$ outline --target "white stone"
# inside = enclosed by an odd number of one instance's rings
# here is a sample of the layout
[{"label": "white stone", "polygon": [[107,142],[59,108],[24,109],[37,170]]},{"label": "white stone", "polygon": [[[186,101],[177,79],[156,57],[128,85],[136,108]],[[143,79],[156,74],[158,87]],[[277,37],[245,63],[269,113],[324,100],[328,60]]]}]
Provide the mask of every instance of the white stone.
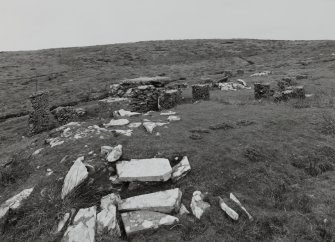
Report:
[{"label": "white stone", "polygon": [[244,80],[240,79],[237,79],[237,82],[242,85],[246,87],[247,85],[247,84]]},{"label": "white stone", "polygon": [[62,242],[93,242],[95,241],[96,219],[96,207],[95,206],[88,208],[80,209],[74,219],[73,224],[74,225],[69,226],[64,234],[64,236],[62,240]]},{"label": "white stone", "polygon": [[10,208],[14,210],[17,209],[21,206],[23,200],[27,199],[30,195],[34,189],[35,188],[29,188],[31,189],[26,189],[22,191],[16,195],[5,201],[0,207],[0,220],[6,216]]},{"label": "white stone", "polygon": [[181,120],[180,116],[176,116],[172,115],[173,116],[170,116],[166,119],[171,122],[174,121],[180,121]]},{"label": "white stone", "polygon": [[34,152],[31,154],[34,156],[38,155],[44,148],[39,148],[41,149],[38,149]]},{"label": "white stone", "polygon": [[241,209],[245,212],[249,219],[250,220],[251,220],[252,222],[253,218],[245,208],[246,207],[242,206],[241,202],[235,197],[233,193],[230,193],[230,199],[232,200],[239,205]]},{"label": "white stone", "polygon": [[172,169],[170,165],[169,160],[162,158],[153,158],[151,159],[133,159],[129,161],[121,161],[116,164],[117,173],[120,181],[166,181],[171,178]]},{"label": "white stone", "polygon": [[70,213],[66,213],[59,222],[58,224],[57,231],[58,232],[59,232],[63,229],[70,217]]},{"label": "white stone", "polygon": [[137,128],[141,126],[143,124],[140,122],[135,122],[131,123],[127,126],[130,128]]},{"label": "white stone", "polygon": [[122,145],[118,145],[116,146],[108,153],[107,158],[106,158],[108,162],[114,162],[120,159],[122,155]]},{"label": "white stone", "polygon": [[113,150],[113,147],[109,146],[101,146],[101,154],[102,156],[106,156],[107,154]]},{"label": "white stone", "polygon": [[146,231],[152,229],[156,229],[160,227],[161,226],[165,226],[172,225],[180,221],[179,220],[179,219],[173,216],[168,215],[161,213],[150,211],[132,211],[134,212],[130,212],[121,214],[122,219],[125,229],[125,231],[128,237],[138,233]]},{"label": "white stone", "polygon": [[143,121],[143,126],[144,126],[147,132],[152,133],[153,133],[154,128],[161,126],[163,126],[167,124],[168,123],[158,122],[145,121],[144,123]]},{"label": "white stone", "polygon": [[122,109],[118,111],[116,111],[116,115],[119,116],[124,117],[128,117],[137,116],[141,114],[142,113],[136,112],[127,111],[123,109]]},{"label": "white stone", "polygon": [[236,212],[227,205],[221,197],[219,197],[219,204],[221,208],[228,216],[234,220],[238,221],[239,216]]},{"label": "white stone", "polygon": [[88,176],[88,172],[85,166],[82,162],[84,159],[84,157],[79,157],[74,163],[67,174],[64,180],[64,182],[62,190],[61,198],[64,199],[66,195],[70,193],[73,189],[85,180]]},{"label": "white stone", "polygon": [[180,214],[181,216],[185,214],[190,214],[189,210],[188,210],[184,204],[181,204],[179,212],[179,216]]},{"label": "white stone", "polygon": [[203,214],[210,206],[210,204],[206,202],[203,201],[203,196],[201,192],[199,191],[195,191],[193,194],[193,195],[190,207],[191,207],[192,212],[196,218],[197,217],[199,220]]},{"label": "white stone", "polygon": [[106,127],[106,128],[114,126],[121,126],[129,124],[129,120],[127,119],[113,119],[108,123],[103,125]]},{"label": "white stone", "polygon": [[165,112],[161,112],[160,115],[165,116],[176,115],[177,113],[173,111],[167,111]]},{"label": "white stone", "polygon": [[266,71],[257,73],[251,75],[250,77],[261,76],[267,76],[272,73],[270,72],[272,71]]},{"label": "white stone", "polygon": [[172,173],[171,177],[172,181],[176,182],[177,181],[186,175],[191,169],[191,167],[188,159],[187,156],[184,156],[182,160],[175,166],[172,169]]},{"label": "white stone", "polygon": [[58,137],[55,138],[51,138],[46,140],[50,145],[52,147],[54,147],[60,145],[64,143],[65,142]]},{"label": "white stone", "polygon": [[132,134],[133,130],[129,129],[127,130],[111,130],[114,132],[118,134],[124,135],[129,137],[133,135]]},{"label": "white stone", "polygon": [[122,235],[121,234],[116,215],[116,206],[121,200],[119,196],[113,193],[106,196],[101,199],[101,204],[100,206],[102,210],[97,216],[97,232],[98,234],[102,234],[104,230],[108,231],[110,235],[114,235],[118,237]]},{"label": "white stone", "polygon": [[167,213],[178,212],[180,208],[180,205],[182,193],[179,188],[163,191],[147,194],[132,197],[122,200],[118,207],[120,211],[124,211],[145,210],[158,212]]}]

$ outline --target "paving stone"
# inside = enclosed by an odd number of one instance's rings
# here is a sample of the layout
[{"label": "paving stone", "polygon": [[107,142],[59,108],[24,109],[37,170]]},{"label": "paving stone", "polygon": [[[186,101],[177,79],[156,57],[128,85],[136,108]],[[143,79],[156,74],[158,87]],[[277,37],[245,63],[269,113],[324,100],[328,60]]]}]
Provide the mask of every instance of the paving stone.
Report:
[{"label": "paving stone", "polygon": [[143,232],[154,229],[158,229],[159,227],[164,226],[172,225],[180,221],[179,220],[179,219],[173,216],[151,211],[133,211],[135,212],[130,212],[121,214],[122,219],[125,229],[125,231],[128,237]]},{"label": "paving stone", "polygon": [[93,242],[95,241],[96,219],[96,208],[94,205],[93,207],[81,209],[79,210],[74,219],[73,224],[69,226],[64,234],[64,237],[62,238],[62,242]]},{"label": "paving stone", "polygon": [[146,210],[165,213],[169,213],[178,212],[180,208],[180,204],[182,195],[182,193],[179,188],[163,191],[147,194],[132,197],[122,200],[118,207],[120,211]]},{"label": "paving stone", "polygon": [[129,161],[121,161],[116,164],[117,173],[120,181],[130,181],[128,182],[135,181],[166,181],[171,178],[172,169],[170,165],[169,160],[162,158],[154,158],[150,159],[133,159]]}]

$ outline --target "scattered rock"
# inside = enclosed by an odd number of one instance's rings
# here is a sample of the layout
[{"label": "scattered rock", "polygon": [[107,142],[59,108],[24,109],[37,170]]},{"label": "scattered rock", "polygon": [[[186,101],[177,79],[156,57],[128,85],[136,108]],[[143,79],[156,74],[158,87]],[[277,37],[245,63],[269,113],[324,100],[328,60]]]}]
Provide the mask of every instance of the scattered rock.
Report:
[{"label": "scattered rock", "polygon": [[112,117],[113,117],[114,113],[122,108],[128,108],[130,104],[130,99],[126,98],[113,98],[109,97],[109,98],[101,100],[98,101],[99,111],[101,117],[107,117],[105,118]]},{"label": "scattered rock", "polygon": [[84,157],[79,157],[74,163],[67,174],[64,180],[63,188],[62,189],[61,198],[64,199],[66,195],[70,193],[73,189],[83,182],[88,176],[88,172],[85,166],[82,162],[84,159]]},{"label": "scattered rock", "polygon": [[101,203],[100,207],[103,209],[97,215],[97,233],[101,235],[106,229],[110,235],[113,236],[120,237],[121,235],[120,228],[117,220],[116,213],[117,210],[116,207],[120,200],[120,196],[113,194],[109,194],[101,199]]},{"label": "scattered rock", "polygon": [[160,158],[154,158],[150,159],[133,159],[129,161],[123,161],[117,162],[116,167],[118,176],[120,181],[130,181],[128,182],[135,181],[166,181],[171,178],[172,169],[168,159]]},{"label": "scattered rock", "polygon": [[189,210],[188,210],[184,204],[181,204],[180,209],[178,214],[181,216],[185,214],[190,214]]},{"label": "scattered rock", "polygon": [[124,211],[145,210],[165,213],[169,213],[178,212],[180,208],[182,193],[179,188],[163,191],[147,194],[137,196],[128,198],[124,200],[122,200],[118,207],[120,211]]},{"label": "scattered rock", "polygon": [[106,128],[114,126],[121,126],[129,124],[129,120],[127,119],[116,119],[118,120],[112,119],[108,124],[104,124],[104,125]]},{"label": "scattered rock", "polygon": [[165,116],[176,115],[177,113],[173,111],[164,111],[166,112],[161,112],[160,115]]},{"label": "scattered rock", "polygon": [[166,119],[170,122],[175,121],[179,121],[182,119],[178,116],[170,116]]},{"label": "scattered rock", "polygon": [[191,169],[191,167],[188,159],[187,156],[184,156],[183,158],[177,165],[173,167],[172,172],[171,178],[173,182],[175,182],[179,180],[185,176]]},{"label": "scattered rock", "polygon": [[[0,207],[0,224],[3,224],[4,219],[5,220],[10,209],[14,210],[20,208],[22,201],[28,198],[34,189],[35,188],[29,188],[31,189],[26,189],[22,191],[16,195],[5,201]],[[0,229],[1,231],[1,227]]]},{"label": "scattered rock", "polygon": [[210,204],[204,201],[203,200],[203,194],[199,191],[195,191],[193,194],[192,200],[191,203],[191,208],[192,212],[196,218],[200,219],[204,212],[209,208],[210,208]]},{"label": "scattered rock", "polygon": [[128,136],[128,137],[132,136],[133,130],[129,129],[127,130],[113,130],[111,131],[115,133],[115,134]]},{"label": "scattered rock", "polygon": [[231,218],[236,221],[238,220],[239,216],[236,212],[227,205],[221,197],[219,197],[219,203],[222,210]]},{"label": "scattered rock", "polygon": [[230,199],[232,200],[237,204],[238,204],[239,207],[245,212],[251,222],[253,219],[253,218],[247,211],[244,206],[242,206],[241,202],[235,197],[233,193],[230,193]]},{"label": "scattered rock", "polygon": [[127,126],[130,128],[137,128],[141,126],[143,124],[140,122],[133,122],[135,123],[131,123]]},{"label": "scattered rock", "polygon": [[62,242],[93,242],[95,241],[96,219],[96,207],[95,206],[88,208],[80,209],[75,217],[72,225],[68,227],[66,231],[62,240]]},{"label": "scattered rock", "polygon": [[113,147],[109,146],[101,146],[101,156],[107,156],[109,152],[110,153],[113,149]]},{"label": "scattered rock", "polygon": [[129,237],[135,234],[153,229],[156,229],[162,226],[172,225],[180,221],[179,220],[179,219],[173,216],[168,215],[161,213],[150,211],[133,211],[135,212],[130,212],[121,214],[122,219],[127,236]]},{"label": "scattered rock", "polygon": [[44,148],[39,148],[41,149],[38,149],[34,152],[31,154],[34,156],[38,155]]},{"label": "scattered rock", "polygon": [[143,122],[143,125],[147,132],[148,132],[152,134],[154,129],[157,127],[163,126],[167,124],[168,123],[156,122],[147,121]]},{"label": "scattered rock", "polygon": [[49,143],[52,148],[56,146],[60,145],[64,143],[64,140],[62,140],[58,137],[54,138],[52,138],[46,139],[46,142],[48,145]]},{"label": "scattered rock", "polygon": [[136,112],[127,111],[123,109],[120,110],[114,112],[114,114],[115,117],[128,117],[137,116],[141,114],[142,113]]},{"label": "scattered rock", "polygon": [[119,146],[115,146],[108,154],[106,158],[108,162],[114,162],[120,159],[122,155],[122,145],[117,145]]}]

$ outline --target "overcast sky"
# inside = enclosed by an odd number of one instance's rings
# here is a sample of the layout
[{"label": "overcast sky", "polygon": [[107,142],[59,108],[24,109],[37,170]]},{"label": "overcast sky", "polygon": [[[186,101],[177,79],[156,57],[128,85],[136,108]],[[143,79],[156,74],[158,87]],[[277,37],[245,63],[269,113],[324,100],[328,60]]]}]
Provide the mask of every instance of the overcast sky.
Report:
[{"label": "overcast sky", "polygon": [[23,50],[77,46],[97,45],[148,40],[185,39],[232,38],[287,39],[335,39],[335,0],[0,0],[0,50]]}]

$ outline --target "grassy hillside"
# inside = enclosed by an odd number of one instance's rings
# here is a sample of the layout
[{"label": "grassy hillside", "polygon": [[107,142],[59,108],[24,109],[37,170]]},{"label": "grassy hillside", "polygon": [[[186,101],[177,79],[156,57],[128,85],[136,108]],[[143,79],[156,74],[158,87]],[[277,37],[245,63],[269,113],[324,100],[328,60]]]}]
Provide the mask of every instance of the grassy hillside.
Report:
[{"label": "grassy hillside", "polygon": [[[3,118],[0,124],[0,160],[4,163],[10,161],[14,164],[11,170],[2,170],[0,188],[0,203],[25,188],[36,186],[35,191],[20,210],[12,214],[5,234],[0,237],[0,241],[59,241],[59,237],[51,233],[57,217],[65,213],[72,207],[78,208],[98,203],[110,184],[102,169],[94,183],[88,186],[92,199],[78,195],[72,200],[62,202],[59,197],[62,181],[73,161],[82,154],[93,164],[103,167],[101,157],[88,155],[90,151],[99,154],[101,145],[124,145],[124,159],[135,158],[165,157],[172,160],[177,156],[188,155],[193,170],[181,182],[146,186],[130,191],[126,189],[122,194],[122,198],[172,187],[179,187],[183,193],[183,202],[188,208],[194,191],[208,192],[208,201],[212,207],[199,221],[190,216],[181,217],[179,225],[135,237],[135,241],[333,241],[335,237],[335,139],[334,81],[335,72],[335,41],[280,41],[246,40],[187,40],[182,41],[161,41],[78,48],[55,49],[27,52],[0,52],[0,112],[3,117],[13,114],[20,116],[16,118]],[[26,138],[27,118],[24,113],[30,110],[28,98],[35,89],[36,79],[38,83],[38,90],[50,90],[52,106],[77,101],[79,106],[95,104],[92,98],[107,93],[109,85],[125,78],[156,75],[164,73],[182,82],[195,83],[202,81],[203,77],[216,78],[222,71],[243,69],[245,74],[234,77],[244,79],[250,86],[257,81],[271,81],[273,88],[282,77],[308,74],[308,79],[298,80],[313,97],[301,101],[293,100],[283,103],[276,103],[266,100],[254,101],[253,90],[223,91],[215,90],[211,91],[211,100],[194,104],[188,101],[191,96],[190,88],[183,91],[186,102],[175,108],[182,120],[158,129],[160,136],[148,135],[143,128],[136,129],[132,137],[96,134],[77,140],[68,140],[65,144],[52,148],[44,142],[49,132]],[[227,197],[231,191],[236,194],[256,220],[251,222],[244,216],[237,222],[231,222],[218,207],[217,196]],[[206,129],[218,123],[227,123],[233,127],[227,130],[213,130],[202,134],[199,140],[190,139],[192,129]],[[133,121],[164,119],[157,112],[150,116],[131,117]],[[107,119],[91,116],[83,126],[106,123]],[[266,77],[249,77],[253,73],[267,70],[274,72]],[[45,177],[47,167],[54,171],[53,175]],[[30,155],[39,148],[44,148],[38,156]],[[105,237],[100,241],[108,241]]]}]

